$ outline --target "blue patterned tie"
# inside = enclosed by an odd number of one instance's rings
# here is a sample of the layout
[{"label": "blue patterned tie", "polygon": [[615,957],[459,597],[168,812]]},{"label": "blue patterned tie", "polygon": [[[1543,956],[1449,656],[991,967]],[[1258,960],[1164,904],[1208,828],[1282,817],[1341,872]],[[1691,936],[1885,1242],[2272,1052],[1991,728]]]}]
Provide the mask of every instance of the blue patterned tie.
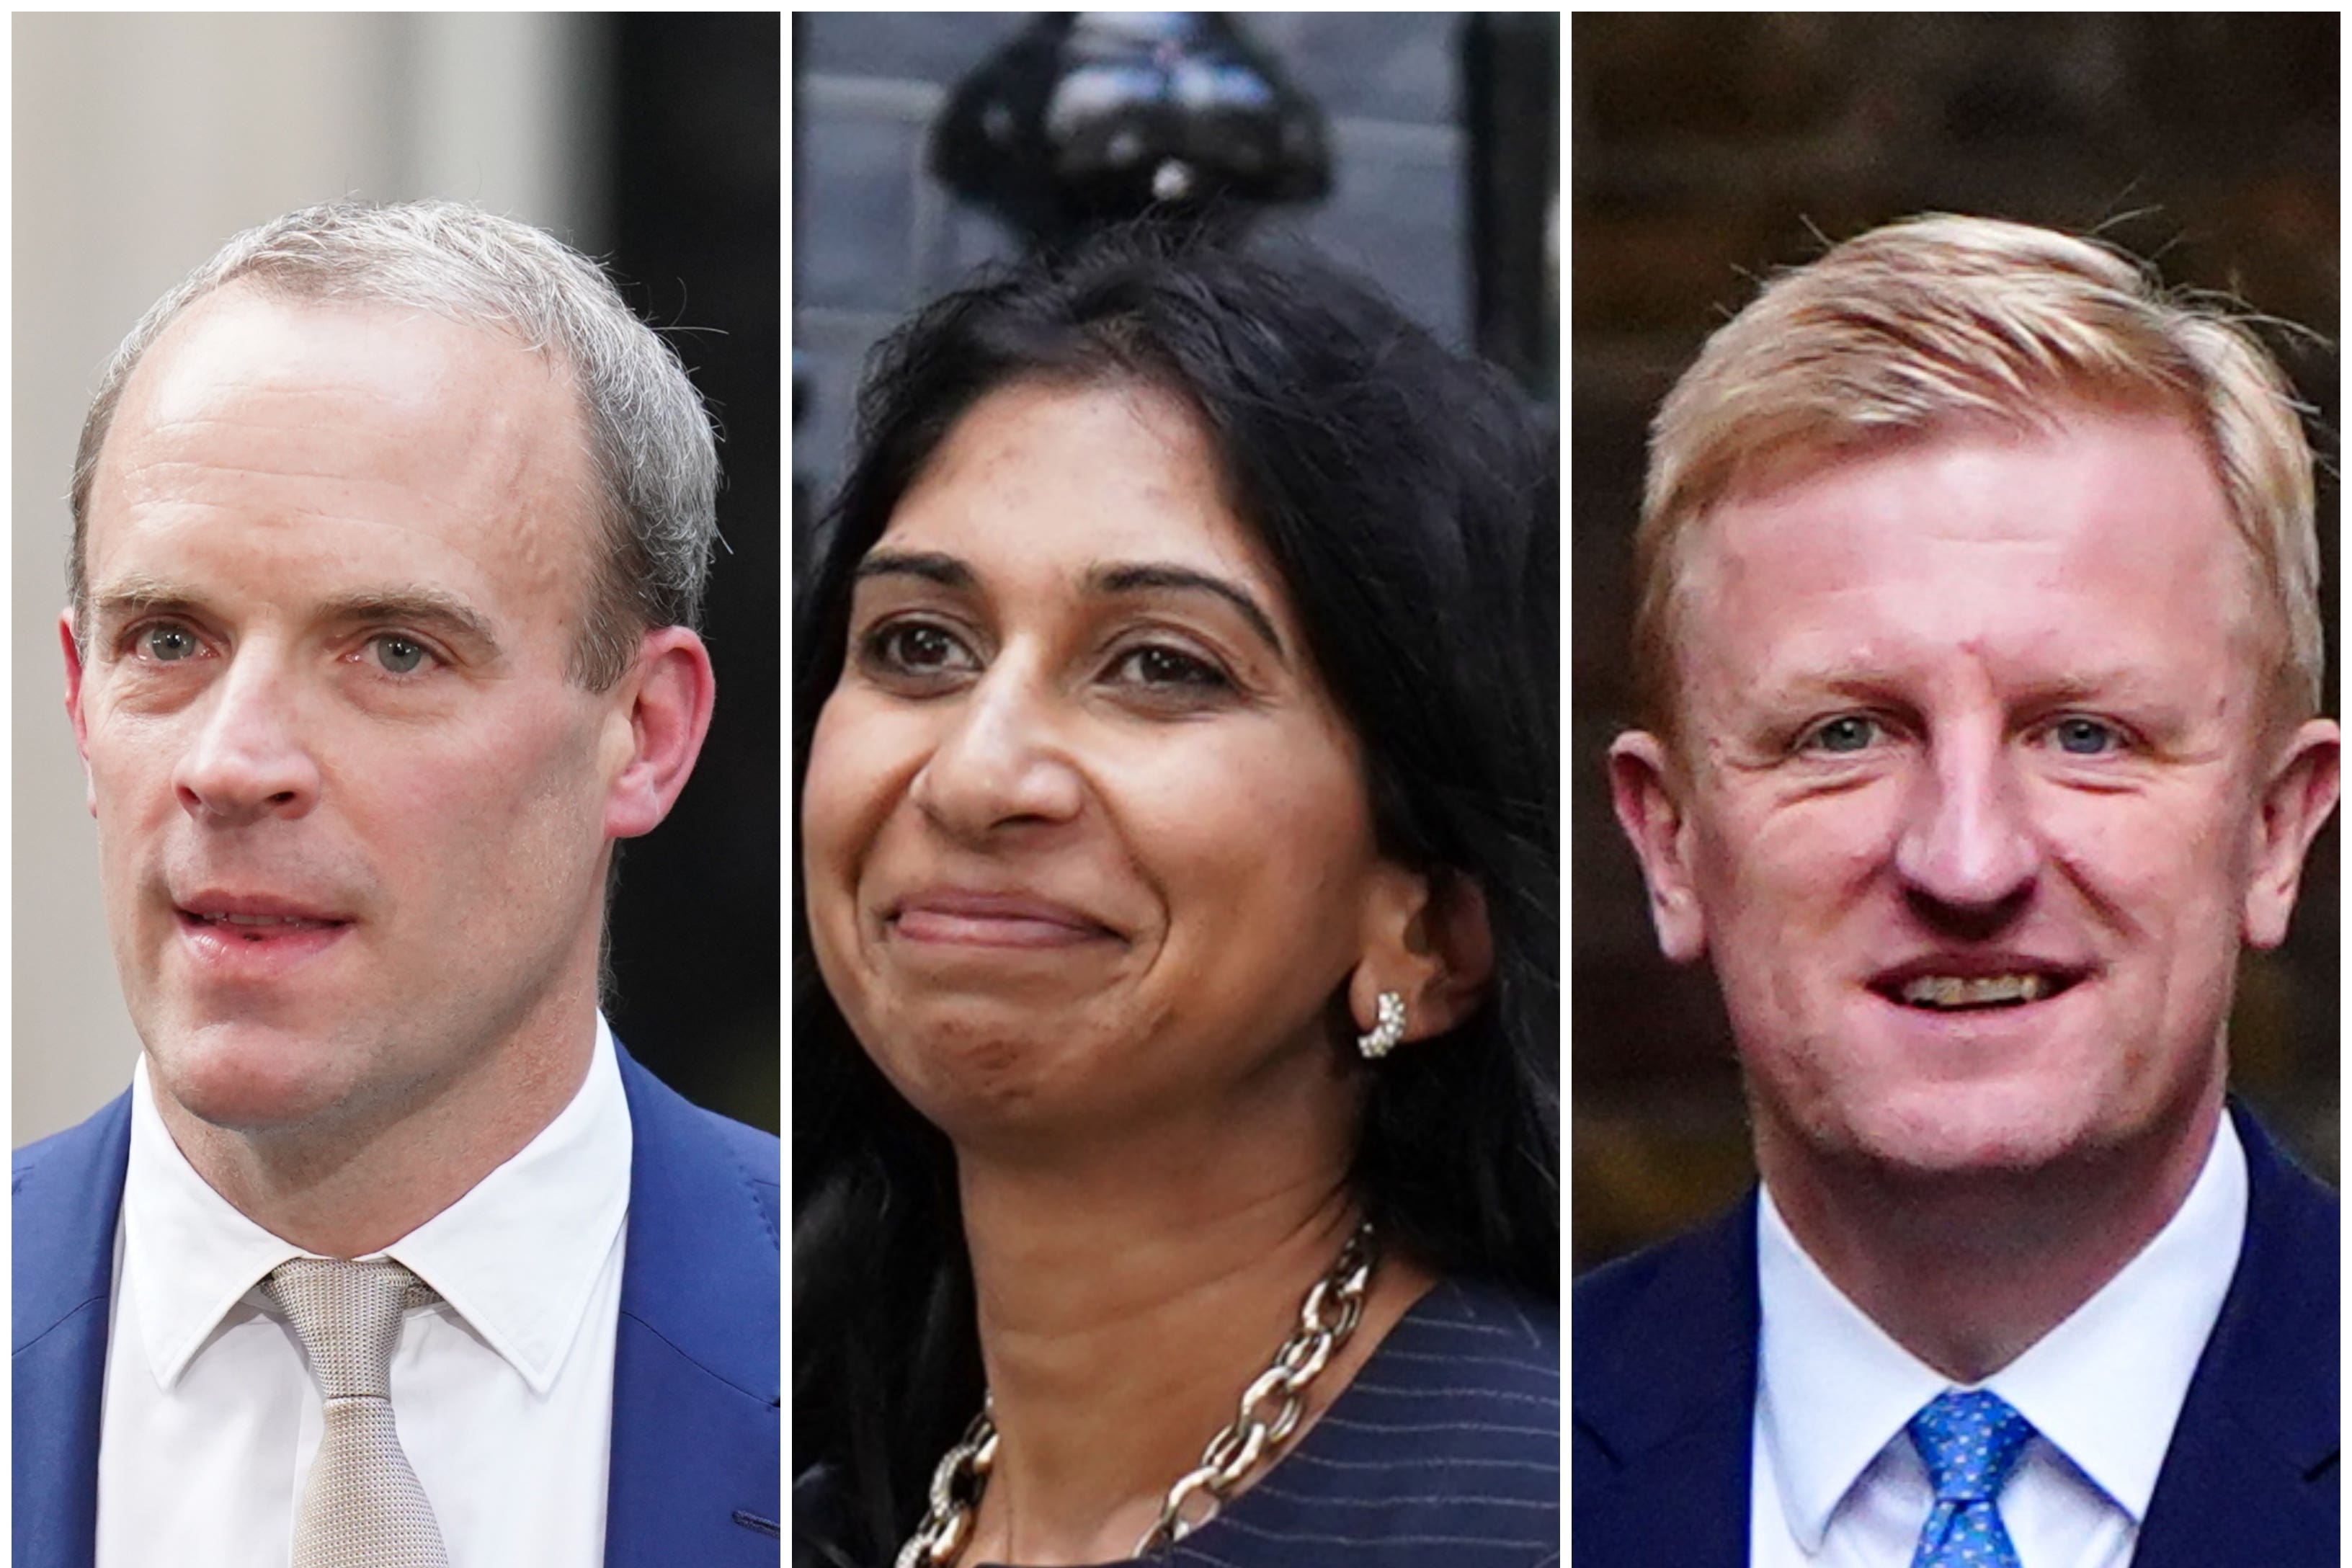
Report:
[{"label": "blue patterned tie", "polygon": [[1938,1396],[1914,1416],[1907,1427],[1935,1489],[1936,1500],[1921,1533],[1911,1568],[2019,1568],[2018,1554],[1996,1508],[1999,1494],[2034,1430],[2021,1414],[1992,1393],[1949,1391]]}]

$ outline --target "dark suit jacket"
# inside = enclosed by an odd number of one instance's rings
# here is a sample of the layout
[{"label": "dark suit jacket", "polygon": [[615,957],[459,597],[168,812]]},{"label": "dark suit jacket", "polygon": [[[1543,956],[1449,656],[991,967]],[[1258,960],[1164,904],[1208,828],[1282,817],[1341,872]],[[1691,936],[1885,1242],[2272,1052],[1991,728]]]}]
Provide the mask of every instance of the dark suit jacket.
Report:
[{"label": "dark suit jacket", "polygon": [[[780,1560],[780,1150],[777,1139],[691,1106],[621,1053],[618,1063],[633,1123],[634,1148],[615,1360],[605,1560],[608,1568],[673,1568],[677,1564],[771,1568]],[[88,1568],[94,1559],[99,1439],[115,1231],[129,1151],[130,1103],[126,1093],[81,1125],[16,1152],[13,1173],[14,1568]]]},{"label": "dark suit jacket", "polygon": [[[1755,1238],[1755,1196],[1703,1230],[1591,1273],[1574,1290],[1572,1562],[1588,1568],[1747,1568],[1759,1311]],[[2242,1251],[2215,1327],[2197,1366],[2137,1545],[2134,1568],[2335,1568],[2339,1561],[2339,1205],[2336,1194],[2287,1162],[2243,1110],[2231,1107],[2249,1167],[2249,1213]]]}]

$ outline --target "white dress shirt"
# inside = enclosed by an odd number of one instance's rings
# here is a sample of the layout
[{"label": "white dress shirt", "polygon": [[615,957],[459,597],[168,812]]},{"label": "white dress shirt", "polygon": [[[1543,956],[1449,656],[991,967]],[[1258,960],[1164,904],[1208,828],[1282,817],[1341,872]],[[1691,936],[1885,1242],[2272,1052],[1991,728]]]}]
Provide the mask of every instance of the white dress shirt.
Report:
[{"label": "white dress shirt", "polygon": [[[2127,1568],[2185,1394],[2233,1274],[2245,1229],[2247,1182],[2244,1152],[2225,1113],[2211,1152],[2180,1209],[2137,1256],[2061,1324],[1978,1387],[1990,1389],[2024,1415],[2036,1430],[1998,1501],[2022,1568]],[[1899,1345],[1839,1291],[1798,1244],[1767,1191],[1759,1205],[1759,1280],[1761,1311],[1751,1494],[1751,1568],[1908,1568],[1935,1496],[1906,1426],[1917,1410],[1955,1384]]]},{"label": "white dress shirt", "polygon": [[[526,1146],[448,1207],[376,1256],[396,1258],[444,1299],[408,1314],[389,1373],[400,1442],[436,1515],[452,1568],[596,1568],[603,1561],[614,1368],[632,1145],[631,1124],[610,1032],[600,1016],[590,1069],[572,1102]],[[298,1490],[322,1434],[321,1397],[294,1333],[257,1289],[269,1269],[301,1252],[247,1218],[205,1184],[177,1148],[155,1108],[143,1057],[134,1071],[129,1164],[119,1222],[99,1462],[97,1568],[287,1568]]]}]

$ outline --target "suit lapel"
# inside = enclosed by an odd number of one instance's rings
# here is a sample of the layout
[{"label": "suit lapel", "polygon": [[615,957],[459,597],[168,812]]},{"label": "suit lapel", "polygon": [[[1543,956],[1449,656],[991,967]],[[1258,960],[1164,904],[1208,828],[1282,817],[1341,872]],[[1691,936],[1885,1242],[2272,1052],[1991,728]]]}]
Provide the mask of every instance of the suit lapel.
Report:
[{"label": "suit lapel", "polygon": [[12,1187],[13,1563],[16,1568],[86,1568],[94,1560],[98,1454],[115,1230],[129,1152],[130,1101],[126,1093],[80,1126],[16,1153]]},{"label": "suit lapel", "polygon": [[2242,1108],[2231,1109],[2246,1156],[2249,1184],[2247,1226],[2239,1265],[2190,1385],[2135,1551],[2135,1568],[2206,1568],[2223,1563],[2262,1563],[2266,1568],[2333,1568],[2339,1561],[2339,1206],[2335,1195],[2292,1165]]},{"label": "suit lapel", "polygon": [[779,1158],[774,1140],[718,1121],[669,1091],[623,1053],[620,1058],[635,1144],[614,1375],[611,1475],[606,1529],[606,1568],[666,1568],[676,1563],[772,1565],[779,1560],[781,1445]]},{"label": "suit lapel", "polygon": [[1575,1445],[1571,1532],[1578,1562],[1673,1563],[1677,1568],[1747,1568],[1758,1312],[1754,1202],[1752,1196],[1714,1226],[1597,1274],[1577,1288],[1573,1312]]}]

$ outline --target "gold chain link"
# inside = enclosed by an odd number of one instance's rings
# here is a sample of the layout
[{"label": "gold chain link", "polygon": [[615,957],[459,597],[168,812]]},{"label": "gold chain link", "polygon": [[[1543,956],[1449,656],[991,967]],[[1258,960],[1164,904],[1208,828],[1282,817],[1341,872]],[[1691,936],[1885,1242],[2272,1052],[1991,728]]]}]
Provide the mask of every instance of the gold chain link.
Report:
[{"label": "gold chain link", "polygon": [[[1210,1440],[1199,1466],[1182,1476],[1170,1489],[1154,1523],[1139,1542],[1133,1555],[1140,1558],[1169,1548],[1215,1516],[1230,1494],[1293,1436],[1304,1416],[1308,1388],[1357,1329],[1377,1255],[1369,1221],[1353,1233],[1328,1273],[1312,1287],[1302,1304],[1298,1329],[1241,1397],[1237,1419]],[[960,1441],[943,1456],[932,1476],[926,1516],[896,1559],[896,1568],[950,1568],[969,1540],[982,1493],[994,1461],[998,1436],[987,1402]]]}]

